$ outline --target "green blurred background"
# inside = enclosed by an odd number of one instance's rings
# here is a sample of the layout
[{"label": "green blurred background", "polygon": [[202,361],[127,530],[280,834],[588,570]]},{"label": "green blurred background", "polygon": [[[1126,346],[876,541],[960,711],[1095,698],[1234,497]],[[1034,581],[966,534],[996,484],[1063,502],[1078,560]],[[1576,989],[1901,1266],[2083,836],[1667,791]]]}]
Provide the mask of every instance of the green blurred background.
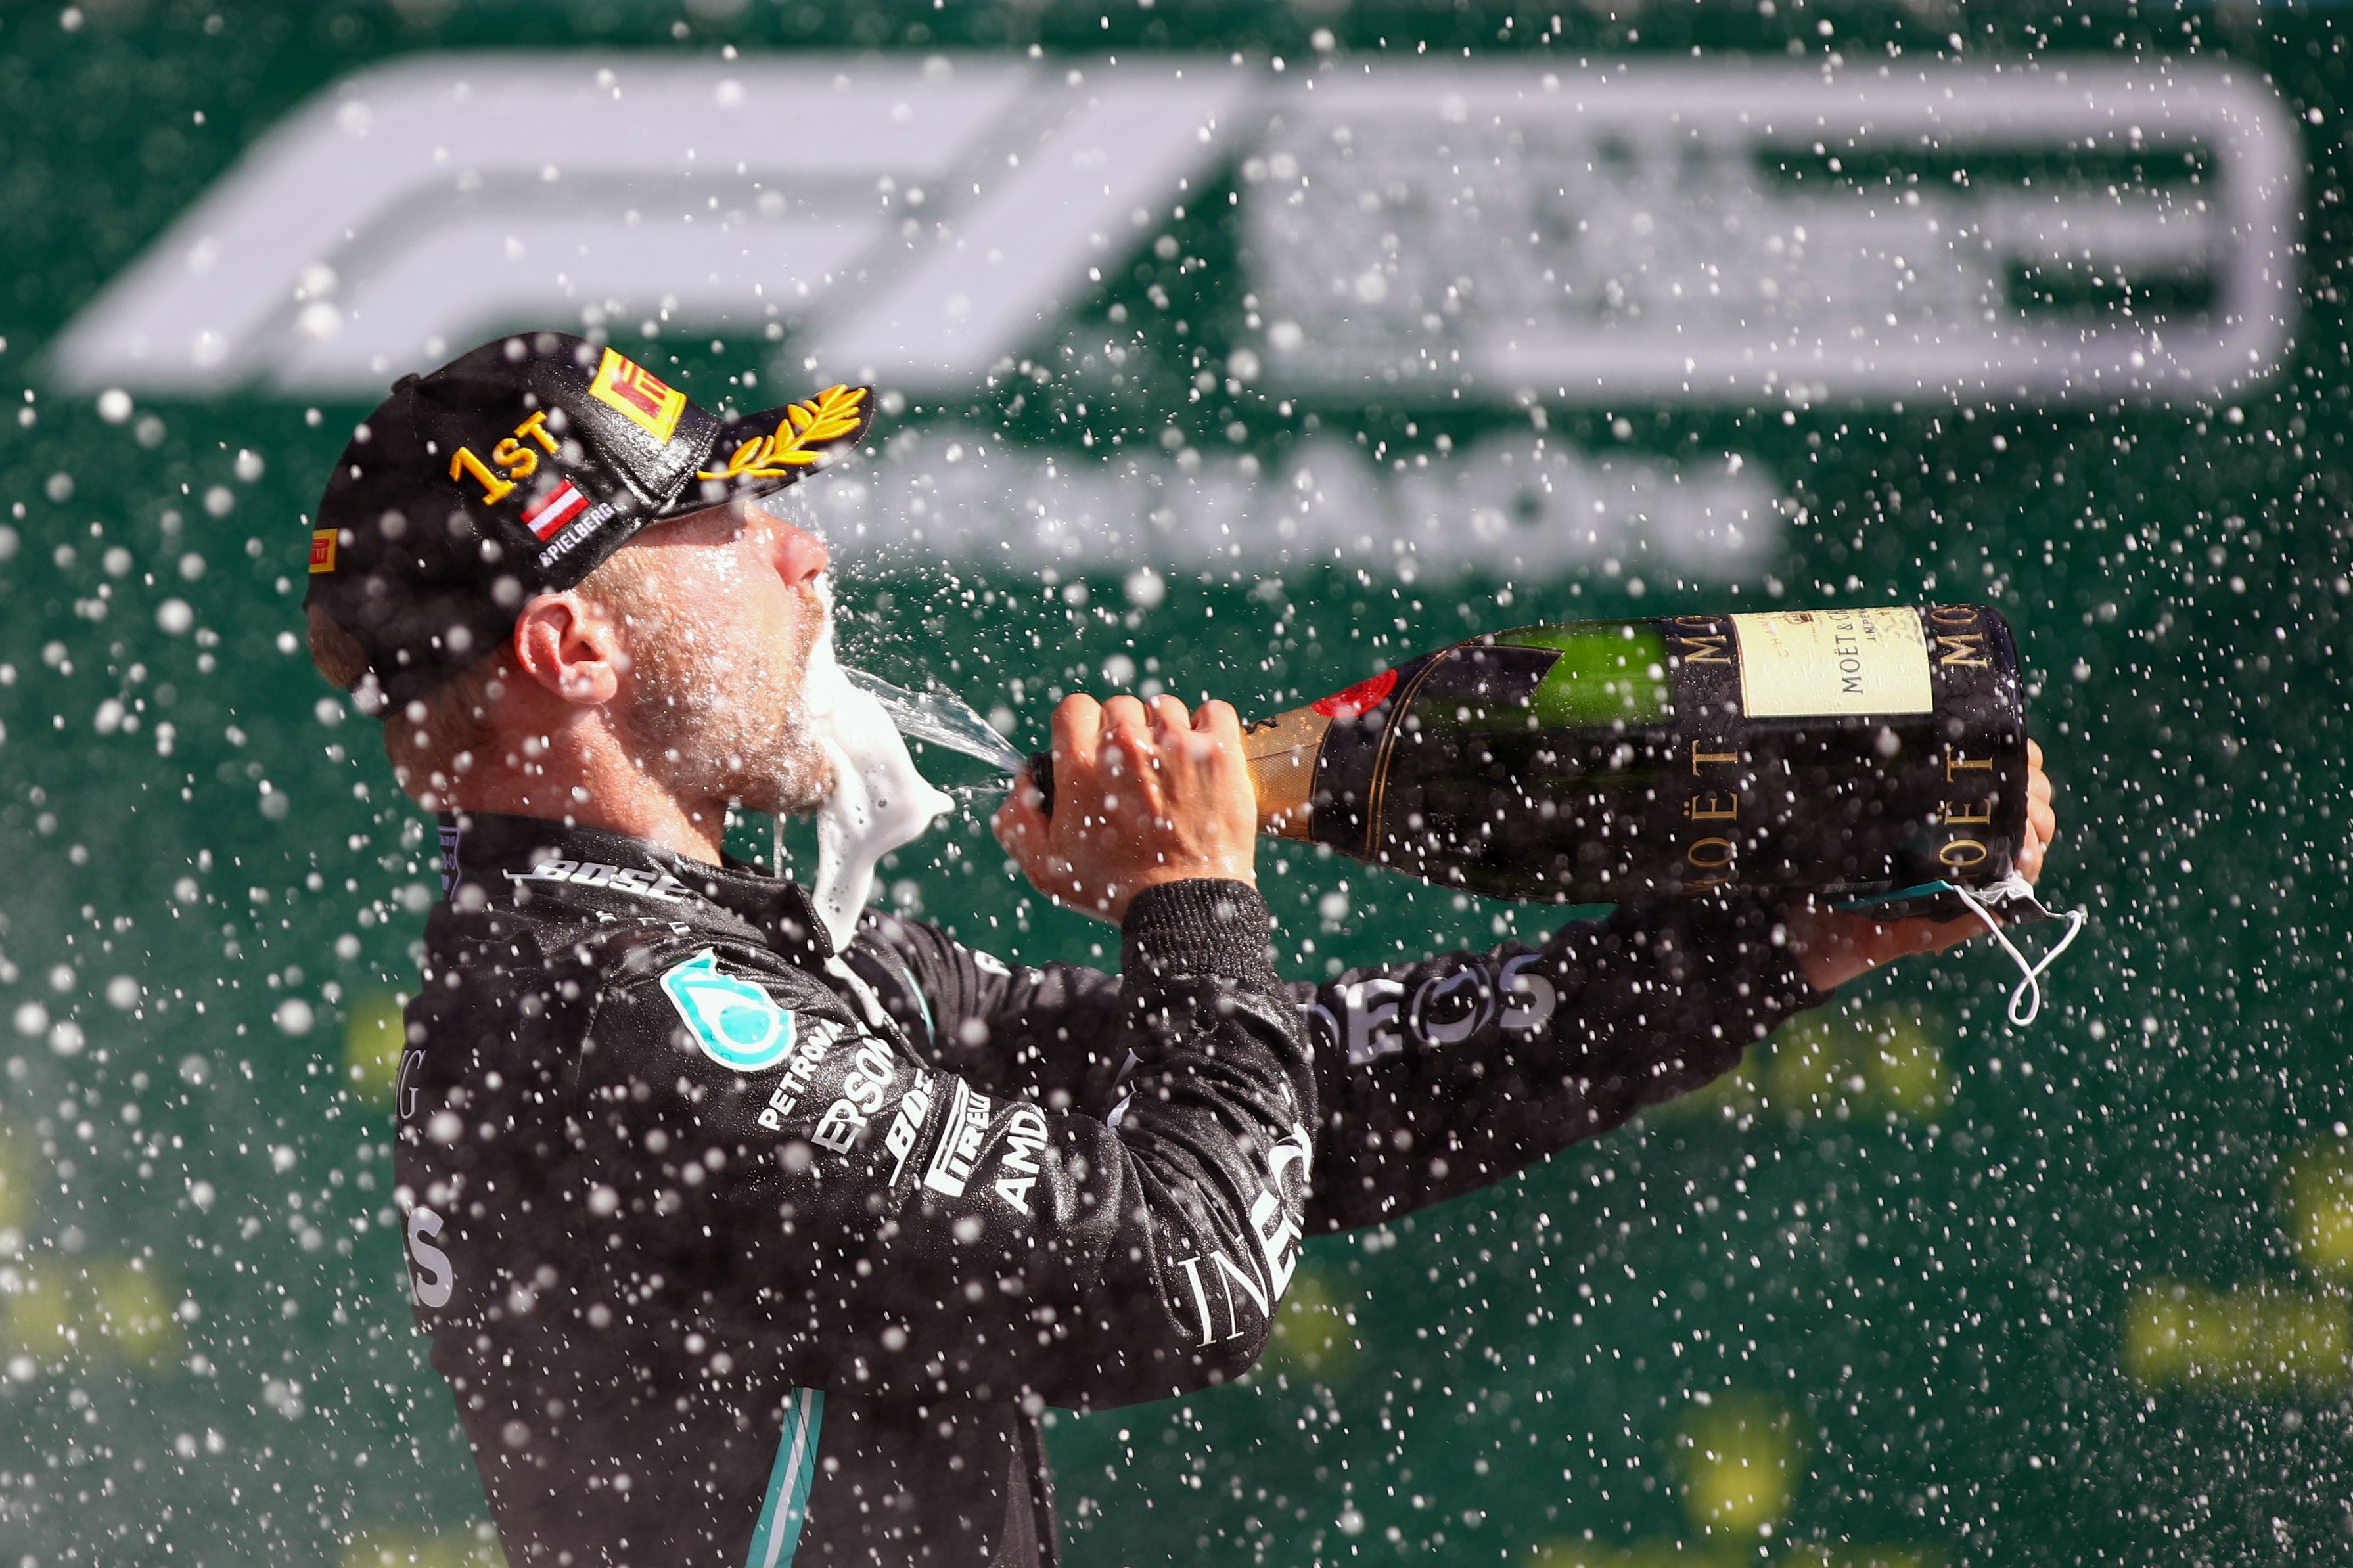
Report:
[{"label": "green blurred background", "polygon": [[[2011,265],[1984,320],[2095,358],[2100,331],[2154,319],[2175,342],[2215,334],[2233,267],[2284,280],[2273,352],[2160,397],[2109,376],[2028,384],[1973,374],[1726,391],[1536,384],[1445,369],[1479,277],[1364,279],[1397,245],[1477,249],[1486,194],[1420,172],[1362,235],[1323,196],[1355,154],[1222,147],[1208,175],[1104,237],[1095,276],[985,378],[897,401],[863,519],[882,545],[836,531],[847,657],[899,679],[948,684],[1032,741],[1060,689],[1149,681],[1265,712],[1357,679],[1412,648],[1554,616],[1981,598],[2018,627],[2063,824],[2046,890],[2093,917],[2032,1029],[2002,1021],[2007,966],[1978,950],[1860,984],[1712,1090],[1480,1196],[1309,1249],[1266,1364],[1239,1388],[1052,1426],[1062,1518],[1073,1563],[1449,1561],[1566,1564],[2341,1563],[2353,1557],[2353,1159],[2345,1122],[2347,434],[2353,425],[2343,140],[2346,13],[2325,8],[1975,5],[1448,6],[637,5],[195,5],[122,2],[0,13],[0,1555],[29,1563],[462,1563],[495,1555],[449,1397],[411,1337],[387,1173],[393,1025],[435,879],[424,821],[392,790],[375,731],[317,682],[297,644],[306,521],[330,460],[376,394],[289,391],[263,363],[210,390],[94,386],[60,367],[59,336],[273,126],[357,70],[435,51],[586,49],[726,73],[776,51],[819,51],[847,70],[999,55],[1078,71],[1210,61],[1335,89],[1457,61],[1606,86],[1620,70],[1750,65],[1838,84],[1966,69],[2048,87],[2105,66],[2158,93],[2176,72],[2264,105],[2276,236],[2223,223],[2173,247]],[[1780,138],[1746,152],[1759,189],[1900,226],[1999,188],[2073,213],[2228,210],[2246,168],[2209,147],[2141,141],[2141,104],[2099,136]],[[1277,850],[1265,869],[1291,973],[1547,929],[1542,912],[1456,898],[1345,862]],[[1151,478],[1111,483],[1104,540],[1067,558],[912,539],[909,499],[942,494],[958,440],[995,456],[979,489],[1148,456]],[[970,814],[900,855],[885,895],[1008,957],[1100,954],[1103,932],[1027,898]],[[702,401],[755,407],[818,319],[666,326],[650,298],[594,319],[533,307],[510,325],[588,323]],[[1383,306],[1429,374],[1331,373],[1284,390],[1268,277],[1324,264],[1262,254],[1285,201],[1335,247],[1325,326]],[[1214,547],[1205,476],[1256,501],[1261,535],[1293,500],[1370,519],[1366,548]],[[1606,525],[1580,546],[1532,480],[1538,441]],[[865,132],[811,103],[805,121],[812,181]],[[1656,188],[1659,211],[1735,220],[1689,167]],[[1636,255],[1616,320],[1679,309]],[[1693,493],[1762,501],[1729,545]],[[1485,452],[1485,479],[1412,488]],[[1582,243],[1571,216],[1532,255]]]}]

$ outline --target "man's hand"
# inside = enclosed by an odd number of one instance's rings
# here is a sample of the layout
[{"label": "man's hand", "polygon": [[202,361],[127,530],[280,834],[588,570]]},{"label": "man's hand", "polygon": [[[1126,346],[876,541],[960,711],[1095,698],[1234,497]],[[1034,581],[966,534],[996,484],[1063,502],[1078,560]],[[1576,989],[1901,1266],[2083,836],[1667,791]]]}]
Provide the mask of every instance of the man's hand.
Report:
[{"label": "man's hand", "polygon": [[[1843,912],[1810,903],[1793,910],[1786,922],[1787,938],[1805,976],[1816,991],[1826,993],[1870,970],[1910,954],[1937,952],[1988,932],[1975,914],[1942,922],[1919,918],[1880,922],[1860,913]],[[2016,860],[2017,870],[2031,885],[2039,878],[2047,847],[2056,837],[2052,784],[2043,770],[2042,748],[2030,739],[2027,749],[2030,767],[2026,836]]]},{"label": "man's hand", "polygon": [[1163,695],[1149,705],[1125,695],[1103,703],[1075,694],[1059,704],[1052,721],[1052,753],[1057,807],[1050,820],[1041,813],[1042,795],[1024,774],[992,820],[997,837],[1041,892],[1083,912],[1118,923],[1134,895],[1147,887],[1190,879],[1225,879],[1254,884],[1257,804],[1241,749],[1239,716],[1229,704],[1212,700],[1189,715],[1181,700]]}]

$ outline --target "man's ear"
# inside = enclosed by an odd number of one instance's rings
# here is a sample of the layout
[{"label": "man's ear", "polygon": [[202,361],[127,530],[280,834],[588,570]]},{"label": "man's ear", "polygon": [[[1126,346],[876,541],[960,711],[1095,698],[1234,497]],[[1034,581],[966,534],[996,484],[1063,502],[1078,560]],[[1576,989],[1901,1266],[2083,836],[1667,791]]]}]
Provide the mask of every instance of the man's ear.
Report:
[{"label": "man's ear", "polygon": [[600,706],[614,700],[628,659],[619,626],[575,594],[543,595],[525,606],[512,634],[513,659],[523,676],[562,700],[585,706]]}]

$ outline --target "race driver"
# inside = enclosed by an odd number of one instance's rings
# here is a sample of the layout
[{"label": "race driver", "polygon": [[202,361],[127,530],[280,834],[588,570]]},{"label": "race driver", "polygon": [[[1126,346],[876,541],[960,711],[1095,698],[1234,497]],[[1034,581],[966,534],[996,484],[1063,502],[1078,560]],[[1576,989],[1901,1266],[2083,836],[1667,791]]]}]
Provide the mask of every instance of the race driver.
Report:
[{"label": "race driver", "polygon": [[[758,502],[865,439],[871,392],[838,386],[792,406],[723,421],[618,353],[549,331],[498,340],[395,387],[341,455],[312,531],[308,617],[319,668],[381,716],[397,778],[440,819],[444,898],[432,913],[396,1089],[397,1175],[417,1319],[456,1398],[509,1563],[522,1564],[1041,1564],[1059,1557],[1039,1413],[1163,1398],[1233,1378],[1256,1360],[1305,1236],[1379,1222],[1494,1181],[1718,1075],[1783,1019],[1874,963],[1959,940],[1958,930],[1695,901],[1567,925],[1546,942],[1354,972],[1314,988],[1278,980],[1253,873],[1254,807],[1230,708],[1071,697],[1052,715],[1060,812],[1024,791],[998,816],[999,837],[1045,891],[1121,926],[1121,973],[1010,965],[924,924],[869,911],[839,952],[805,889],[723,856],[727,809],[809,812],[833,784],[800,689],[825,615],[823,544]],[[2039,767],[2026,874],[2053,827]],[[1349,1026],[1311,1032],[1306,1009]]]}]

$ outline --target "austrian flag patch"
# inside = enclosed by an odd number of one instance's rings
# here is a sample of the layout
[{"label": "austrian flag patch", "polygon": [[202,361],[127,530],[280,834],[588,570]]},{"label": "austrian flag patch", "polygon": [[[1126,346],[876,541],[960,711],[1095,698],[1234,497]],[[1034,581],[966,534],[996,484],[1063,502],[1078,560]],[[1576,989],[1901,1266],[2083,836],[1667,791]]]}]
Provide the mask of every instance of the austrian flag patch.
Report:
[{"label": "austrian flag patch", "polygon": [[522,520],[538,540],[546,541],[587,509],[590,500],[569,479],[526,507]]}]

